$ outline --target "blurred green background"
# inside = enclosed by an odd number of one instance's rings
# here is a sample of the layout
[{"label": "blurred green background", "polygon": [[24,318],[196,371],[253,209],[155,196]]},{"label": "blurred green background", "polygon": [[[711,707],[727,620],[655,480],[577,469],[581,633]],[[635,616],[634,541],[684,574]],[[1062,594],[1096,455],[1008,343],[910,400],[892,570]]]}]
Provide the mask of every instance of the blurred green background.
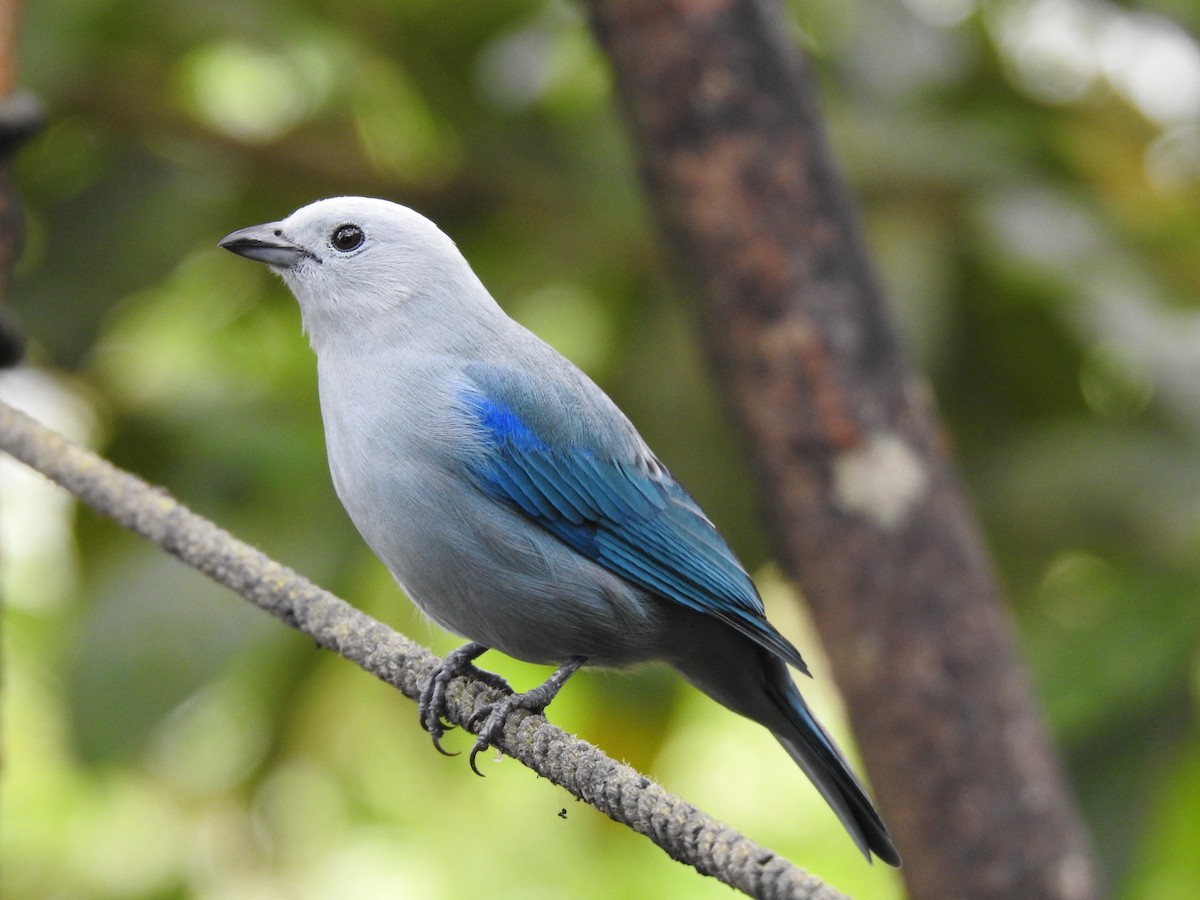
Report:
[{"label": "blurred green background", "polygon": [[[10,300],[33,342],[29,367],[0,379],[0,393],[171,492],[263,550],[442,653],[457,643],[416,616],[347,523],[327,479],[311,358],[290,296],[266,271],[214,248],[221,235],[332,194],[384,195],[426,212],[455,239],[504,307],[589,371],[616,399],[725,532],[761,585],[773,616],[813,662],[815,706],[849,744],[817,643],[766,556],[746,469],[695,345],[688,299],[672,286],[612,96],[610,77],[576,5],[542,0],[177,2],[61,0],[25,10],[21,82],[45,101],[51,122],[18,161],[31,232]],[[1097,0],[818,0],[788,4],[796,38],[812,57],[837,152],[858,195],[871,247],[915,361],[928,378],[996,558],[1049,721],[1118,897],[1192,897],[1200,874],[1200,196],[1200,11],[1191,0],[1114,3]],[[433,751],[409,701],[4,461],[2,470],[5,620],[0,858],[8,897],[726,897],[730,894],[511,762],[487,764],[485,781]],[[724,712],[665,672],[584,674],[557,700],[551,717],[748,834],[860,897],[898,897],[894,873],[864,865],[832,816],[767,733]],[[490,654],[482,661],[527,688],[547,672]]]}]

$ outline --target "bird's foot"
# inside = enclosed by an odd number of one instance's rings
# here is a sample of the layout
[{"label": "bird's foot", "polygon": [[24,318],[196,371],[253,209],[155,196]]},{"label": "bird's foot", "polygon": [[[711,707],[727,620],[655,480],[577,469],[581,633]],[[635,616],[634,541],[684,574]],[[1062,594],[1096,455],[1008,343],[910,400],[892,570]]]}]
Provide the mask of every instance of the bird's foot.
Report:
[{"label": "bird's foot", "polygon": [[446,731],[454,726],[445,722],[446,692],[450,681],[461,675],[468,675],[494,688],[511,694],[511,688],[505,679],[498,675],[480,669],[473,664],[473,660],[489,649],[482,644],[471,642],[449,653],[435,670],[420,697],[418,709],[422,727],[431,735],[434,746],[443,755],[452,756],[457,754],[445,750],[439,743]]},{"label": "bird's foot", "polygon": [[[586,661],[586,657],[578,656],[569,659],[552,674],[542,685],[520,694],[512,694],[476,710],[466,724],[467,729],[476,732],[477,738],[469,757],[470,766],[477,775],[483,776],[476,764],[477,755],[493,746],[502,733],[504,725],[510,713],[521,708],[540,715],[554,698],[565,683]],[[475,730],[480,721],[483,725]]]}]

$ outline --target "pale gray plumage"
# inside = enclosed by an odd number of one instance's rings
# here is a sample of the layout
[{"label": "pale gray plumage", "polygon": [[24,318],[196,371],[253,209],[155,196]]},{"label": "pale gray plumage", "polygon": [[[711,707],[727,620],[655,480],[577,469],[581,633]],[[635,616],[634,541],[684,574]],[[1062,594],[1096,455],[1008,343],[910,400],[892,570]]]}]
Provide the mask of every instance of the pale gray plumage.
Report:
[{"label": "pale gray plumage", "polygon": [[662,659],[719,702],[769,728],[817,785],[862,850],[895,865],[900,862],[886,829],[832,741],[812,716],[791,679],[787,663],[806,672],[799,653],[768,624],[750,579],[693,501],[674,481],[619,409],[579,369],[501,311],[447,235],[414,211],[382,200],[337,197],[304,207],[283,221],[229,234],[221,246],[271,266],[293,291],[318,362],[320,399],[332,476],[339,497],[362,535],[419,607],[440,625],[475,642],[448,658],[447,671],[422,704],[424,723],[438,739],[438,689],[487,647],[536,663],[568,664],[526,704],[542,708],[581,662],[611,667]]}]

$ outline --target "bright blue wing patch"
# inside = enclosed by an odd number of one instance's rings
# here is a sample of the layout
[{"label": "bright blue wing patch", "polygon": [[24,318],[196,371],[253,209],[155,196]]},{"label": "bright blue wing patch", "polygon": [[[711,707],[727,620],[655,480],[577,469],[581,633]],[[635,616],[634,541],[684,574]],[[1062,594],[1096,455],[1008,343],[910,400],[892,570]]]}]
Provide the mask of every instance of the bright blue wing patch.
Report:
[{"label": "bright blue wing patch", "polygon": [[735,556],[687,492],[664,471],[602,458],[585,446],[552,446],[505,401],[474,392],[463,392],[462,401],[476,418],[487,442],[487,454],[473,468],[485,492],[510,505],[581,554],[640,587],[699,612],[715,616],[803,672],[809,671],[797,650],[768,623],[757,591]]},{"label": "bright blue wing patch", "polygon": [[519,451],[524,452],[548,449],[538,436],[527,427],[511,408],[503,404],[492,402],[480,396],[470,396],[467,401],[479,417],[481,425],[497,444],[510,444]]}]

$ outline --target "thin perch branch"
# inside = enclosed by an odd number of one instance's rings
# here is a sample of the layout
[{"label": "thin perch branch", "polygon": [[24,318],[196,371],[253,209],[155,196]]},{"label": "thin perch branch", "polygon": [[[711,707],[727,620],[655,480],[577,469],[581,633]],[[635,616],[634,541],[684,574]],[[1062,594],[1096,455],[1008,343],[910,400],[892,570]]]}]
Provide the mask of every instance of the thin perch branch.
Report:
[{"label": "thin perch branch", "polygon": [[[166,493],[59,435],[6,404],[0,403],[0,448],[63,487],[97,511],[152,542],[314,640],[321,648],[330,649],[416,700],[439,660],[430,652],[276,562],[190,510]],[[587,743],[525,711],[515,711],[507,717],[499,749],[618,822],[646,836],[672,857],[753,897],[801,900],[836,900],[845,896],[776,854],[760,846]],[[481,682],[463,677],[450,683],[447,719],[463,727],[477,708],[495,698],[497,692]]]}]

